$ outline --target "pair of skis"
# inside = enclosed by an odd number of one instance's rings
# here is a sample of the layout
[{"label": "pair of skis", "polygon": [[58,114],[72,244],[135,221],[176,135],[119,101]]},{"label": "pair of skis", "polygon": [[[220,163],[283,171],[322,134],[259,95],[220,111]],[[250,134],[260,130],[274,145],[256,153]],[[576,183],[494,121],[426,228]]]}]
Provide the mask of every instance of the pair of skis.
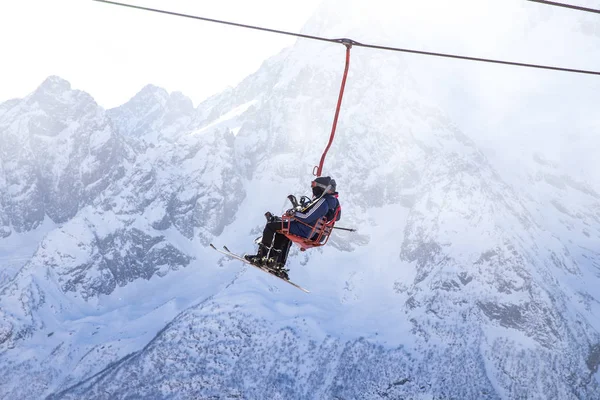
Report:
[{"label": "pair of skis", "polygon": [[233,259],[235,259],[271,275],[297,288],[306,293],[310,293],[308,290],[300,286],[293,282],[278,276],[271,270],[269,268],[253,264],[247,260],[242,256],[236,254],[232,252],[224,245],[222,250],[217,248],[211,243],[210,245],[213,249],[222,254]]}]

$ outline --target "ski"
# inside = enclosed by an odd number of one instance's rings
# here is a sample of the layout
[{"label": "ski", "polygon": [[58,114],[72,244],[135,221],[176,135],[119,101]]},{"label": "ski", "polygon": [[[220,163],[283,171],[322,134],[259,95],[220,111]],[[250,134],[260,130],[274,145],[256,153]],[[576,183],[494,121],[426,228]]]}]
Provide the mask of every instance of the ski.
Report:
[{"label": "ski", "polygon": [[216,248],[211,242],[210,247],[222,254],[229,257],[240,261],[255,268],[260,270],[297,288],[306,293],[311,293],[306,289],[291,281],[282,278],[278,276],[273,273],[267,268],[256,265],[251,263],[247,260],[243,258],[243,257],[232,252],[225,246],[223,246],[223,250]]}]

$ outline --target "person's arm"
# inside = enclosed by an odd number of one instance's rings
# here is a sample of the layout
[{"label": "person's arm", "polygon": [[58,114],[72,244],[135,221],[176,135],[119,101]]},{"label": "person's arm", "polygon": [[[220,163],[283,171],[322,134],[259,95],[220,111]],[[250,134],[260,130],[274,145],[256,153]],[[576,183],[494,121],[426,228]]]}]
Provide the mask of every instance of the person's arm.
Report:
[{"label": "person's arm", "polygon": [[337,220],[338,222],[341,218],[341,206],[338,199],[337,200],[337,196],[332,198],[334,199],[334,200],[333,204],[330,204],[330,209],[336,210],[337,212],[336,222]]},{"label": "person's arm", "polygon": [[327,202],[325,198],[321,198],[317,203],[304,212],[298,212],[294,213],[294,218],[297,220],[307,224],[312,225],[320,218],[327,214],[329,207]]}]

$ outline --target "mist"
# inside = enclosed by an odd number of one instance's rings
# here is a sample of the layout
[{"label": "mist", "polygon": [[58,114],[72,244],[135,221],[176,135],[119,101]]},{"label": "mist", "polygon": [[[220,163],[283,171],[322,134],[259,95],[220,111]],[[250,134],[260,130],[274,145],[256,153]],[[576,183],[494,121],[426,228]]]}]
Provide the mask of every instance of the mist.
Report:
[{"label": "mist", "polygon": [[[218,93],[194,107],[192,99],[163,88],[157,69],[144,70],[145,87],[126,103],[108,110],[94,100],[95,90],[51,75],[31,95],[0,104],[0,377],[0,397],[66,399],[120,398],[379,399],[413,398],[502,399],[592,399],[600,392],[600,247],[600,197],[598,183],[598,81],[597,77],[352,47],[350,70],[337,132],[323,171],[335,178],[343,211],[340,226],[357,228],[359,232],[335,232],[325,246],[303,252],[294,246],[286,263],[291,281],[311,290],[308,294],[213,250],[224,245],[241,255],[256,249],[255,239],[264,228],[264,212],[288,208],[286,194],[309,194],[312,170],[328,140],[344,64],[345,46],[300,38],[231,88]],[[599,64],[597,17],[522,1],[397,2],[328,0],[303,26],[304,33],[386,46],[594,70]],[[136,35],[157,58],[173,32],[156,30],[150,37],[141,26]],[[209,49],[195,55],[212,68],[198,70],[198,82],[229,62]],[[109,70],[94,82],[108,91],[121,85],[123,76]],[[73,65],[80,75],[92,80],[100,73]],[[236,44],[250,51],[255,40],[243,35]],[[167,63],[182,62],[174,46]],[[58,55],[76,51],[67,44]],[[178,74],[165,67],[161,77]],[[106,54],[89,47],[100,59]]]},{"label": "mist", "polygon": [[[353,63],[377,61],[377,66],[394,65],[398,58],[413,78],[412,86],[430,102],[440,107],[458,127],[478,144],[507,180],[531,167],[535,157],[551,162],[559,172],[573,176],[600,191],[600,162],[597,156],[600,146],[600,118],[596,109],[600,101],[600,80],[598,76],[390,52],[359,48],[353,48]],[[600,70],[600,16],[519,0],[495,1],[458,0],[454,2],[426,1],[417,3],[406,1],[345,2],[343,8],[337,2],[324,2],[314,18],[304,27],[303,32],[331,37],[347,37],[364,43],[426,51],[586,70]],[[352,67],[348,86],[363,79],[376,79],[375,76],[352,76]],[[318,15],[331,15],[338,14],[336,20],[320,20]]]}]

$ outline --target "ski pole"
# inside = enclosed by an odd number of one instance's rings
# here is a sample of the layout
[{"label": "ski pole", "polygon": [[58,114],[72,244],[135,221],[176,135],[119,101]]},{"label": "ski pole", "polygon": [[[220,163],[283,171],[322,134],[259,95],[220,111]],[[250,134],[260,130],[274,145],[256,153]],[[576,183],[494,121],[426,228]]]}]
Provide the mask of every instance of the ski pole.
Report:
[{"label": "ski pole", "polygon": [[333,229],[344,230],[344,231],[355,232],[358,230],[354,228],[348,228],[338,227],[334,226]]}]

